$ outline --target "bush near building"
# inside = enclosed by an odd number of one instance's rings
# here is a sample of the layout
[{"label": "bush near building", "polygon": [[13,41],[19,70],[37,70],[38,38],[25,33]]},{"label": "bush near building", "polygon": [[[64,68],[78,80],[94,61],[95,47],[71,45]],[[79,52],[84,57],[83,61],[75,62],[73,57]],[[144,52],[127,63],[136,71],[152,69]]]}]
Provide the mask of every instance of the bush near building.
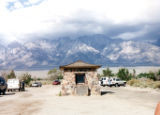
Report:
[{"label": "bush near building", "polygon": [[127,82],[130,86],[138,87],[147,88],[147,87],[156,89],[160,89],[160,70],[157,72],[142,73],[138,74],[135,78],[133,78]]},{"label": "bush near building", "polygon": [[152,72],[148,72],[150,73],[141,73],[137,75],[137,78],[146,78],[151,79],[155,81],[157,80],[156,75],[156,73]]},{"label": "bush near building", "polygon": [[136,87],[147,88],[147,87],[156,89],[160,89],[160,81],[156,81],[146,78],[142,78],[138,79],[132,79],[127,82],[128,85]]}]

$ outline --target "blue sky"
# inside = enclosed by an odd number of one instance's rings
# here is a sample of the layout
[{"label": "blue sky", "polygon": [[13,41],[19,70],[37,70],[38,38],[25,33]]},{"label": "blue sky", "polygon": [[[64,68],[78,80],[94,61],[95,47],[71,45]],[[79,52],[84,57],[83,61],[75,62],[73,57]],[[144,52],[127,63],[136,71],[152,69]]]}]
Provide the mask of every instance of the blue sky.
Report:
[{"label": "blue sky", "polygon": [[42,2],[44,1],[42,0],[15,0],[17,1],[12,0],[14,1],[9,1],[7,4],[7,9],[11,11],[21,8],[25,8],[30,7],[37,5],[38,5]]},{"label": "blue sky", "polygon": [[139,39],[144,40],[148,40],[153,41],[160,38],[160,14],[159,16],[160,8],[160,0],[0,0],[0,40],[10,42],[15,40],[19,41],[26,40],[34,38],[38,38],[46,36],[52,36],[51,38],[62,36],[79,35],[100,34],[104,34],[114,39],[137,40]]}]

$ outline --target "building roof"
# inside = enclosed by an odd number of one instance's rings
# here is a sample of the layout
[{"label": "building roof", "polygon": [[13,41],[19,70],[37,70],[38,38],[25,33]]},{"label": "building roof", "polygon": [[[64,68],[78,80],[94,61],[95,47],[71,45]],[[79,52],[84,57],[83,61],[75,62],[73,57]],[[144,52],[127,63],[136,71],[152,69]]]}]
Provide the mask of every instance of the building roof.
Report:
[{"label": "building roof", "polygon": [[61,66],[60,65],[60,69],[71,68],[93,68],[97,69],[101,67],[100,65],[97,65],[86,63],[80,60],[79,60],[75,62],[67,65]]}]

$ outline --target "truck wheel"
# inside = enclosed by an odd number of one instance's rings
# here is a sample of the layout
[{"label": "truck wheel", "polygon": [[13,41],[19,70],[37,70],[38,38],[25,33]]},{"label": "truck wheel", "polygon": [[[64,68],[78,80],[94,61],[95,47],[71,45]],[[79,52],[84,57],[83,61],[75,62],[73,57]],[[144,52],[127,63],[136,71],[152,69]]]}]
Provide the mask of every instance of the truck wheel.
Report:
[{"label": "truck wheel", "polygon": [[5,90],[1,93],[3,93],[4,96],[5,94]]},{"label": "truck wheel", "polygon": [[126,84],[125,82],[123,86],[124,86],[125,88]]},{"label": "truck wheel", "polygon": [[116,83],[115,86],[116,87],[120,86]]}]

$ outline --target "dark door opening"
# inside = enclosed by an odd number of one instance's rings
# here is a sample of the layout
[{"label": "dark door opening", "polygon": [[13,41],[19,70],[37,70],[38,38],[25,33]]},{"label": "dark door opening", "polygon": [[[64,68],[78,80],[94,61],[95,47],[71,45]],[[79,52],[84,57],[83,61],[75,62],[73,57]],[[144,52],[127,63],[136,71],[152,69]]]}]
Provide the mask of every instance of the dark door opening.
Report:
[{"label": "dark door opening", "polygon": [[76,84],[83,83],[85,83],[85,74],[77,74],[75,75],[76,79]]}]

